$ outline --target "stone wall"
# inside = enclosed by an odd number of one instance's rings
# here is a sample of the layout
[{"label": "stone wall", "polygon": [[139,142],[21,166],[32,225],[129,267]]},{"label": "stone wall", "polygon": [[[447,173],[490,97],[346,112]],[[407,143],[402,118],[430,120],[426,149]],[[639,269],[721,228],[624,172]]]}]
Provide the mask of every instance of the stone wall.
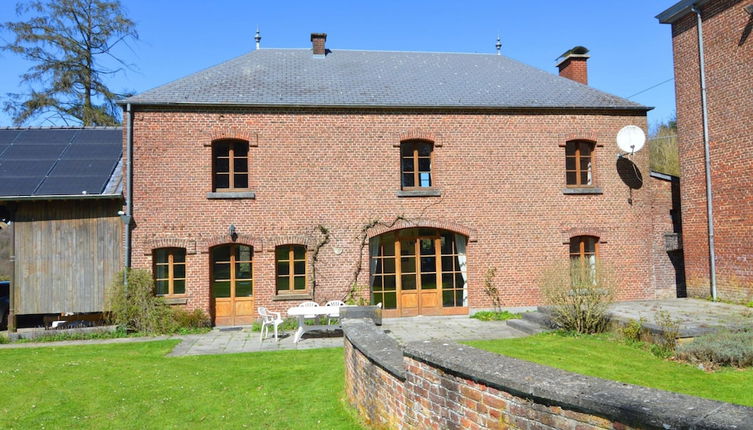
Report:
[{"label": "stone wall", "polygon": [[707,429],[753,429],[753,408],[735,405],[580,375],[480,350],[451,342],[429,341],[411,343],[402,348],[368,320],[345,320],[344,324],[346,369],[346,390],[349,401],[372,428],[429,429],[555,429],[580,430],[603,429],[667,429],[684,428]]}]

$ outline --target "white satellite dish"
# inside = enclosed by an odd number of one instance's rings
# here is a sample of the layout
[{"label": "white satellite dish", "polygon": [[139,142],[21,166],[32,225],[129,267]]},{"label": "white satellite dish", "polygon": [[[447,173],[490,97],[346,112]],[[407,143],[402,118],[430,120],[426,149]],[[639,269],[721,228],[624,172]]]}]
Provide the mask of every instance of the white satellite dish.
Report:
[{"label": "white satellite dish", "polygon": [[618,133],[616,138],[617,144],[620,150],[626,153],[632,154],[641,150],[645,144],[646,138],[645,134],[640,127],[633,125],[629,125],[622,128]]}]

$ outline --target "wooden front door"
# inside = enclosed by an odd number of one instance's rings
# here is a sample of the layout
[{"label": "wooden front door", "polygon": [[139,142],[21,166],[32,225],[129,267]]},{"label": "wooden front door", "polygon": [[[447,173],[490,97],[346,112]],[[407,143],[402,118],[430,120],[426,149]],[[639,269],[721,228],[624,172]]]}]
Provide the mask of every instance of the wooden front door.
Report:
[{"label": "wooden front door", "polygon": [[424,237],[403,239],[399,241],[400,269],[400,277],[398,305],[401,316],[430,315],[438,315],[442,314],[441,302],[437,279],[437,273],[441,273],[440,263],[437,258],[437,250],[439,246],[439,237]]},{"label": "wooden front door", "polygon": [[216,246],[211,251],[211,275],[212,283],[211,287],[214,312],[214,323],[218,326],[250,324],[254,321],[253,274],[253,248],[249,246],[236,244]]}]

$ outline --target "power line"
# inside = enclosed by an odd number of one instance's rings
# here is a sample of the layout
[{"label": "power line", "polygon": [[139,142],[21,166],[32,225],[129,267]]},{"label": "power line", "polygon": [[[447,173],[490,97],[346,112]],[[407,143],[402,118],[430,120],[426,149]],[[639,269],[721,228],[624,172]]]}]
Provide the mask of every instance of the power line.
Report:
[{"label": "power line", "polygon": [[625,98],[629,99],[633,97],[648,91],[664,84],[674,80],[674,77],[671,78],[666,80],[647,88]]}]

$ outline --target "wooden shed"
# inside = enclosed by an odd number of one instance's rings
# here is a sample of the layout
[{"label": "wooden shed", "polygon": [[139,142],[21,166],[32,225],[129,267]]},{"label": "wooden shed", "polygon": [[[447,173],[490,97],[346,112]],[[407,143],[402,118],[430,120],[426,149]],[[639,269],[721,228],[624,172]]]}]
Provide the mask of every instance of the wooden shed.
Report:
[{"label": "wooden shed", "polygon": [[103,311],[105,288],[122,268],[123,225],[119,213],[122,208],[122,132],[120,128],[0,128],[0,212],[10,223],[13,232],[12,245],[13,273],[12,277],[9,328],[14,329],[14,315],[36,314],[86,313]]}]

